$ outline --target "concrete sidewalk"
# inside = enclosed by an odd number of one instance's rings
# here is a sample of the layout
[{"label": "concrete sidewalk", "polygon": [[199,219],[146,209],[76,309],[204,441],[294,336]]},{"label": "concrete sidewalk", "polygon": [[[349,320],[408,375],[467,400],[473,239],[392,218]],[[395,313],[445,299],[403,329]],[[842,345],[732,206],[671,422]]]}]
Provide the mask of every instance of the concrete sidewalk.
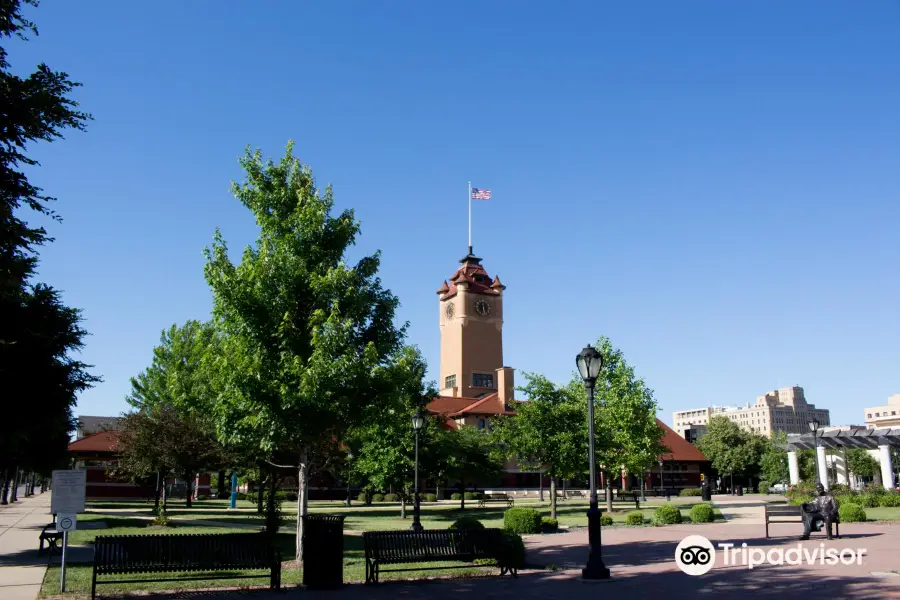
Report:
[{"label": "concrete sidewalk", "polygon": [[5,600],[33,600],[38,597],[47,567],[48,555],[38,556],[38,537],[43,527],[52,521],[50,510],[50,493],[46,492],[27,498],[20,495],[18,501],[6,506],[0,506],[0,596]]}]

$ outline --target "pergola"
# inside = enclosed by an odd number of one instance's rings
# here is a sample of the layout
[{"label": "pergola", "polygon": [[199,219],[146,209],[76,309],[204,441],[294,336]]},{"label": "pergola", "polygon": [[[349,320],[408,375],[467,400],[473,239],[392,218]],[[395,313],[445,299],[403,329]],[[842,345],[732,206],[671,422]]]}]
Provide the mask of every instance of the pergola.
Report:
[{"label": "pergola", "polygon": [[837,483],[848,485],[849,481],[845,449],[850,448],[860,448],[868,450],[878,450],[883,486],[891,489],[894,485],[894,476],[890,451],[892,447],[900,447],[900,427],[871,429],[857,426],[845,427],[820,427],[815,433],[789,434],[787,438],[790,484],[798,484],[800,479],[797,450],[806,449],[816,449],[816,458],[821,481],[828,490],[826,459],[826,449],[840,449],[841,453],[835,454],[834,459],[837,475]]}]

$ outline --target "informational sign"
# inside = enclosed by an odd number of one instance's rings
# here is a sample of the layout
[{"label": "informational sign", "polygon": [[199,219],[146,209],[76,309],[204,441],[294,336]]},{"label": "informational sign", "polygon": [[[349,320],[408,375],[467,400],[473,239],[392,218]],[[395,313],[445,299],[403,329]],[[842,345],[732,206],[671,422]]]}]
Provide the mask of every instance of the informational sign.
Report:
[{"label": "informational sign", "polygon": [[74,512],[70,514],[57,514],[57,532],[68,532],[76,530],[77,515]]},{"label": "informational sign", "polygon": [[53,470],[52,475],[51,506],[51,512],[58,515],[85,512],[85,496],[86,470]]}]

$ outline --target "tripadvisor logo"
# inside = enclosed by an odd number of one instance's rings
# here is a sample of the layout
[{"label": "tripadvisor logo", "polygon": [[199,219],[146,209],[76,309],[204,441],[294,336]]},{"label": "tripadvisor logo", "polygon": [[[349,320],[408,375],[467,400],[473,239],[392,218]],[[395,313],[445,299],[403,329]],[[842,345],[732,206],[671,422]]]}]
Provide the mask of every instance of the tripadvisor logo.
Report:
[{"label": "tripadvisor logo", "polygon": [[[745,542],[736,548],[734,543],[719,543],[715,544],[721,552],[724,566],[745,566],[749,569],[762,565],[812,565],[816,564],[834,566],[839,564],[848,565],[862,565],[863,556],[868,552],[865,548],[828,548],[821,542],[818,547],[805,547],[800,543],[787,548],[772,548],[768,549],[748,547]],[[710,571],[716,563],[716,548],[707,538],[697,535],[692,535],[683,539],[675,549],[675,562],[684,573],[694,576],[702,575]]]}]

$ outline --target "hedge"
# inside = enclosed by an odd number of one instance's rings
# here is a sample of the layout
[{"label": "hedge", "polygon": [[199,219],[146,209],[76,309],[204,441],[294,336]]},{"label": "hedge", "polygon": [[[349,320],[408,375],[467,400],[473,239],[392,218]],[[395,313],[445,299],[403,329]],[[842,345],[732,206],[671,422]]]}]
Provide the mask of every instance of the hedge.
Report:
[{"label": "hedge", "polygon": [[384,495],[379,493],[372,495],[372,502],[383,502],[384,500]]},{"label": "hedge", "polygon": [[758,484],[758,492],[762,494],[767,494],[770,487],[773,487],[769,481],[761,480]]},{"label": "hedge", "polygon": [[710,504],[704,503],[693,505],[690,511],[690,517],[692,522],[697,523],[706,523],[713,522],[715,517],[713,508]]},{"label": "hedge", "polygon": [[611,516],[606,514],[602,514],[600,518],[600,522],[601,526],[612,526],[614,522]]},{"label": "hedge", "polygon": [[429,502],[436,502],[437,498],[436,494],[432,493],[425,493],[423,497],[424,501]]},{"label": "hedge", "polygon": [[675,506],[671,504],[664,504],[659,506],[654,513],[653,521],[657,525],[682,524],[682,518],[680,510]]},{"label": "hedge", "polygon": [[542,517],[541,526],[542,524],[542,530],[548,532],[552,532],[557,531],[559,527],[558,520],[548,517]]},{"label": "hedge", "polygon": [[644,524],[644,517],[642,513],[637,511],[632,511],[626,515],[626,520],[625,518],[626,525],[633,526],[640,526]]},{"label": "hedge", "polygon": [[525,564],[525,548],[524,543],[520,535],[507,531],[503,531],[503,547],[501,551],[501,555],[505,564],[515,568],[524,568]]},{"label": "hedge", "polygon": [[513,533],[524,534],[541,533],[542,518],[541,515],[537,510],[530,508],[510,508],[504,512],[504,529]]},{"label": "hedge", "polygon": [[866,522],[866,514],[864,509],[858,505],[854,504],[846,504],[839,507],[839,515],[840,521],[845,523],[850,522]]},{"label": "hedge", "polygon": [[685,488],[679,491],[679,496],[684,497],[692,497],[701,496],[702,492],[701,488]]},{"label": "hedge", "polygon": [[362,502],[366,502],[367,500],[367,496],[365,492],[360,492],[357,497],[357,501]]},{"label": "hedge", "polygon": [[399,501],[399,495],[394,493],[389,493],[385,495],[384,496],[384,501],[393,503]]},{"label": "hedge", "polygon": [[484,525],[480,521],[473,517],[467,516],[463,516],[450,525],[449,529],[468,530],[479,530],[484,529]]},{"label": "hedge", "polygon": [[451,494],[451,500],[455,500],[458,501],[462,499],[462,495],[458,493],[455,493]]}]

